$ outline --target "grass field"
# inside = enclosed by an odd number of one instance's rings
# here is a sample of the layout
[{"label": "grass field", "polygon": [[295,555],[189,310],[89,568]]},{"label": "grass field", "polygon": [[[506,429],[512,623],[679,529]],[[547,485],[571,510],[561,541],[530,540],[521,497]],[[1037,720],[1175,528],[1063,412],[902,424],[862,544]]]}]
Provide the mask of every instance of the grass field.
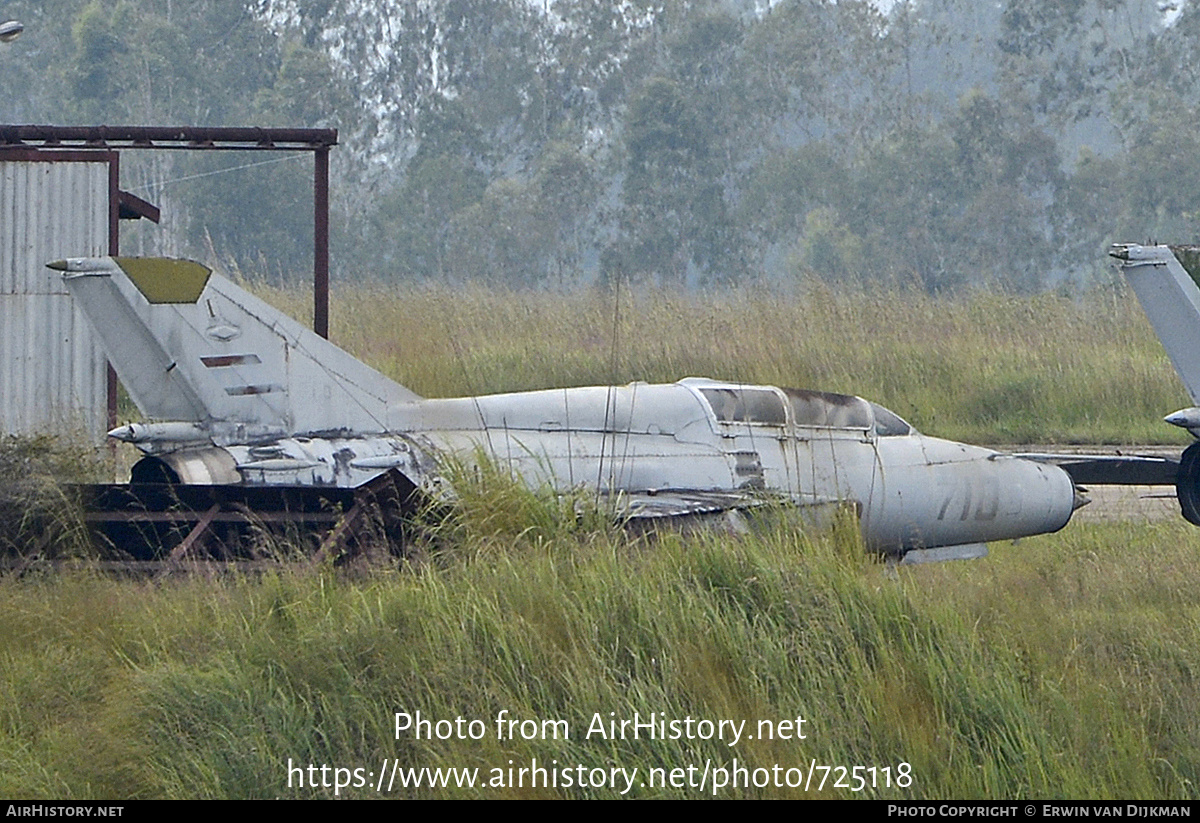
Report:
[{"label": "grass field", "polygon": [[[471,492],[460,510],[411,561],[352,572],[284,567],[271,574],[124,580],[77,573],[0,577],[0,796],[15,798],[244,797],[615,797],[634,797],[1195,798],[1200,792],[1200,579],[1197,530],[1181,522],[1072,524],[1059,534],[994,546],[988,559],[896,570],[867,559],[852,523],[810,535],[772,514],[747,538],[711,533],[640,538],[568,515],[562,506],[494,480]],[[852,392],[883,402],[931,433],[983,442],[1151,442],[1175,437],[1161,416],[1187,399],[1130,295],[934,298],[906,292],[843,294],[807,287],[789,295],[532,295],[416,290],[390,293],[363,287],[337,296],[333,339],[421,394],[430,396],[698,375]],[[478,769],[475,788],[413,786],[376,790],[377,780],[394,769]],[[90,457],[43,459],[25,445],[9,448],[29,490],[43,489],[36,477],[93,471]],[[680,740],[601,736],[593,724],[635,719],[680,720]],[[396,713],[430,721],[478,720],[478,726],[430,726],[426,740],[396,729]],[[276,292],[271,301],[305,317],[302,297]],[[725,739],[702,739],[699,721],[724,722]],[[528,785],[534,759],[558,785]],[[548,721],[497,735],[501,715],[517,721]]]},{"label": "grass field", "polygon": [[[986,560],[895,570],[865,560],[852,530],[810,539],[790,528],[770,528],[751,538],[669,536],[649,545],[606,533],[472,536],[451,558],[357,578],[322,571],[136,583],[75,574],[0,583],[0,794],[10,797],[562,796],[614,797],[627,785],[512,787],[508,767],[638,769],[630,796],[958,798],[1195,798],[1200,767],[1200,623],[1194,531],[1176,524],[1070,527],[1064,534],[997,546]],[[749,739],[604,739],[592,724],[636,715],[745,723]],[[480,787],[374,789],[393,761],[403,768],[478,768]],[[480,739],[437,739],[438,730],[395,733],[397,711],[431,720],[479,720]],[[288,763],[373,771],[357,786],[304,788]],[[835,787],[838,772],[789,789],[812,765],[873,767],[861,791]],[[713,787],[712,776],[736,763],[780,775],[763,787]],[[516,727],[498,740],[496,718],[566,722],[557,740],[546,727]],[[684,769],[696,767],[691,783],[650,786],[651,769]],[[784,731],[793,739],[759,739],[760,721],[806,721]]]}]

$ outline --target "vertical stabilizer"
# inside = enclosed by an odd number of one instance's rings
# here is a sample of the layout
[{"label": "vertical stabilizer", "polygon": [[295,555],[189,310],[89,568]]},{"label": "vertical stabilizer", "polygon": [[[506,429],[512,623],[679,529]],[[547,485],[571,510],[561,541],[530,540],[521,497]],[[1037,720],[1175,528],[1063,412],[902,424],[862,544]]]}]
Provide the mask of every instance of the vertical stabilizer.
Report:
[{"label": "vertical stabilizer", "polygon": [[289,317],[196,262],[156,258],[77,258],[48,264],[63,273],[67,287],[101,339],[112,364],[139,409],[152,420],[192,422],[216,429],[225,423],[245,430],[294,434],[341,431],[354,434],[386,432],[389,406],[419,399],[414,393],[381,375]]},{"label": "vertical stabilizer", "polygon": [[1172,248],[1164,245],[1144,246],[1133,244],[1116,244],[1109,253],[1121,261],[1121,267],[1177,372],[1183,381],[1193,403],[1200,406],[1200,289],[1181,263]]}]

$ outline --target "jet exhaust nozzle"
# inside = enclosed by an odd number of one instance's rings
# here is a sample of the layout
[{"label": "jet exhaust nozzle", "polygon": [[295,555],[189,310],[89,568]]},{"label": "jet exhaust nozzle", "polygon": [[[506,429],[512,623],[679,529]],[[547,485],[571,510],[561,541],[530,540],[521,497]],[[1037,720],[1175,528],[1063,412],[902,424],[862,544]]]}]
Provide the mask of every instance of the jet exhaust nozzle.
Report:
[{"label": "jet exhaust nozzle", "polygon": [[1092,502],[1092,500],[1076,487],[1074,493],[1072,508],[1072,511],[1076,511]]}]

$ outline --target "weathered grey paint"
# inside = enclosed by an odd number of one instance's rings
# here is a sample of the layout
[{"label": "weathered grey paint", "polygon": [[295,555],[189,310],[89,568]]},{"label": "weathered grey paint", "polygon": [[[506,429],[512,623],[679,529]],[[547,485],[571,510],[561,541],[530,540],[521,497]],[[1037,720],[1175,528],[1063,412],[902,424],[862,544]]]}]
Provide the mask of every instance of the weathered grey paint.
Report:
[{"label": "weathered grey paint", "polygon": [[[195,263],[102,258],[61,260],[52,264],[92,320],[131,396],[153,423],[117,427],[111,436],[135,444],[149,456],[139,465],[155,476],[181,483],[358,488],[393,468],[433,495],[451,493],[438,460],[448,454],[469,465],[480,453],[532,488],[567,493],[587,488],[632,518],[689,516],[783,501],[808,511],[850,503],[859,514],[867,545],[894,556],[935,547],[960,547],[950,555],[977,554],[979,543],[1054,531],[1066,524],[1079,501],[1070,477],[1059,468],[919,434],[892,413],[856,397],[690,378],[674,383],[568,388],[461,398],[423,399],[376,372],[235,285]],[[186,269],[197,277],[171,276]]]}]

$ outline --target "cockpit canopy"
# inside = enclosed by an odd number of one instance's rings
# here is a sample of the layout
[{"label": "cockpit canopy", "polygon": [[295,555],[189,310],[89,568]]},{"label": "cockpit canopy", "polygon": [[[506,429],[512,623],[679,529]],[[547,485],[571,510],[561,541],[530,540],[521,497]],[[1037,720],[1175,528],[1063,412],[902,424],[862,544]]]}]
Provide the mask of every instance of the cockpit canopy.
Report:
[{"label": "cockpit canopy", "polygon": [[875,432],[880,436],[902,436],[916,433],[914,428],[908,423],[893,412],[875,403],[869,403],[874,415]]},{"label": "cockpit canopy", "polygon": [[714,385],[697,387],[720,423],[745,423],[772,426],[786,426],[788,418],[785,401],[790,405],[792,424],[799,428],[830,428],[874,431],[877,436],[901,436],[914,433],[910,425],[888,409],[855,396],[807,390],[784,388],[777,391],[771,387]]}]

